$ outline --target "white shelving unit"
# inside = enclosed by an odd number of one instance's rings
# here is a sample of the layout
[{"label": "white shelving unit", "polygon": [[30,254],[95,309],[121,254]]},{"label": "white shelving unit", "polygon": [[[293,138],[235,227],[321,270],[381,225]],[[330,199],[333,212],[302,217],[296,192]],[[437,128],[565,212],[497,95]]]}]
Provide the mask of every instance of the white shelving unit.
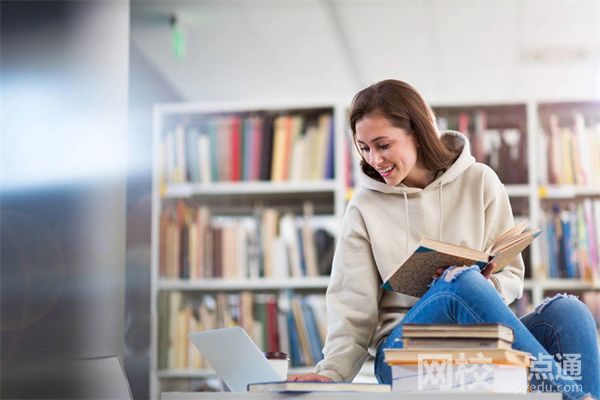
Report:
[{"label": "white shelving unit", "polygon": [[337,189],[337,182],[334,180],[323,180],[325,181],[305,182],[278,182],[275,184],[271,182],[231,182],[217,183],[208,185],[202,184],[174,184],[166,187],[164,195],[165,198],[188,198],[194,196],[212,196],[255,195],[268,196],[280,194],[296,194],[300,195],[314,193],[335,193]]},{"label": "white shelving unit", "polygon": [[[528,209],[528,218],[532,226],[536,226],[542,218],[542,206],[544,201],[577,199],[600,196],[600,187],[584,187],[572,185],[543,185],[539,183],[543,181],[540,175],[538,158],[546,156],[545,149],[541,149],[539,137],[541,130],[539,107],[544,104],[552,104],[553,102],[529,100],[506,103],[499,102],[491,103],[481,103],[473,102],[460,104],[432,106],[435,108],[447,109],[454,108],[475,109],[479,107],[492,107],[512,105],[524,105],[526,109],[527,151],[528,168],[527,183],[523,184],[506,184],[507,193],[511,199],[527,199]],[[531,292],[531,303],[538,304],[545,298],[545,292],[564,290],[600,290],[600,283],[569,279],[550,279],[546,277],[547,266],[543,265],[540,240],[535,240],[532,245],[530,251],[530,258],[531,278],[525,280],[525,289]],[[568,103],[598,103],[598,99],[579,102],[574,101]]]},{"label": "white shelving unit", "polygon": [[[341,221],[346,202],[346,191],[344,179],[344,152],[343,141],[345,133],[347,103],[335,101],[286,103],[210,104],[194,103],[157,105],[154,110],[154,163],[152,202],[152,273],[151,296],[151,398],[158,398],[160,391],[160,381],[166,379],[192,379],[214,376],[211,371],[197,370],[179,370],[161,371],[157,370],[158,322],[157,301],[158,293],[162,291],[215,292],[303,290],[324,291],[328,283],[328,277],[285,279],[256,279],[236,280],[210,279],[191,281],[160,279],[159,274],[159,218],[163,201],[178,199],[233,197],[249,201],[265,199],[276,199],[284,196],[302,199],[318,196],[330,199],[331,214],[337,221]],[[330,108],[334,115],[335,138],[335,155],[334,180],[303,182],[226,182],[207,185],[197,184],[176,184],[161,186],[159,179],[159,138],[163,129],[163,121],[167,117],[214,113],[223,114],[264,110],[270,112]],[[539,128],[538,101],[525,101],[518,103],[526,107],[527,150],[528,168],[527,183],[505,186],[511,199],[526,199],[530,223],[535,226],[541,218],[542,202],[551,199],[572,199],[590,196],[600,196],[600,188],[570,186],[540,185],[537,159],[541,153],[538,140]],[[545,291],[562,290],[600,290],[600,284],[566,279],[547,279],[542,261],[540,243],[536,240],[531,247],[530,264],[532,278],[525,281],[525,289],[531,292],[531,302],[536,304],[543,300]],[[368,363],[361,371],[360,381],[372,380],[372,364]],[[477,106],[503,105],[501,103],[489,104],[475,104]],[[290,371],[294,373],[302,373],[302,369]]]},{"label": "white shelving unit", "polygon": [[548,200],[555,199],[574,199],[580,197],[600,196],[600,188],[593,187],[589,186],[585,187],[579,187],[571,185],[564,186],[552,185],[539,185],[539,195],[540,199]]},{"label": "white shelving unit", "polygon": [[[535,184],[530,196],[531,221],[540,221],[544,202],[558,200],[575,200],[590,197],[600,197],[600,187],[565,185],[548,185],[539,183],[546,181],[539,169],[538,157],[548,157],[546,150],[540,147],[542,130],[541,114],[540,108],[548,105],[567,104],[563,102],[537,102],[529,101],[527,105],[528,128],[530,140],[530,182]],[[538,240],[533,243],[531,259],[533,268],[531,281],[527,282],[525,287],[531,290],[531,299],[533,304],[539,304],[544,298],[546,292],[561,291],[596,290],[600,290],[600,283],[596,280],[589,282],[577,279],[551,279],[547,277],[547,265],[542,265],[541,250],[541,244]],[[600,104],[597,99],[580,102],[567,102],[571,104],[592,103],[597,104],[600,111]]]},{"label": "white shelving unit", "polygon": [[[280,279],[269,278],[237,280],[221,279],[186,280],[172,280],[159,278],[159,219],[163,201],[182,199],[193,200],[224,198],[236,198],[238,202],[252,206],[263,201],[285,198],[292,201],[300,202],[304,199],[318,198],[322,202],[327,203],[330,214],[338,222],[341,218],[345,207],[344,156],[343,146],[345,105],[331,101],[268,104],[268,103],[235,103],[211,104],[193,103],[156,105],[154,109],[154,155],[152,228],[151,337],[151,364],[150,368],[151,398],[157,399],[161,391],[161,381],[167,379],[192,379],[214,377],[214,372],[205,370],[158,370],[158,318],[157,301],[158,293],[162,291],[176,291],[205,293],[250,291],[282,293],[287,290],[314,291],[324,293],[328,283],[328,277],[315,277]],[[286,181],[282,182],[262,181],[220,182],[209,184],[162,184],[159,179],[160,170],[159,159],[159,145],[166,118],[184,118],[190,115],[266,112],[271,113],[298,112],[317,109],[330,110],[333,116],[334,130],[334,179],[318,181]],[[243,214],[249,211],[240,208],[239,212]]]},{"label": "white shelving unit", "polygon": [[173,280],[167,280],[161,279],[158,284],[159,290],[176,290],[201,291],[205,292],[214,291],[230,291],[234,292],[243,290],[256,291],[294,289],[326,289],[329,281],[329,277],[324,276],[320,277],[293,278],[285,279],[268,278],[237,280],[220,279],[216,278],[212,279],[206,279],[195,281]]}]

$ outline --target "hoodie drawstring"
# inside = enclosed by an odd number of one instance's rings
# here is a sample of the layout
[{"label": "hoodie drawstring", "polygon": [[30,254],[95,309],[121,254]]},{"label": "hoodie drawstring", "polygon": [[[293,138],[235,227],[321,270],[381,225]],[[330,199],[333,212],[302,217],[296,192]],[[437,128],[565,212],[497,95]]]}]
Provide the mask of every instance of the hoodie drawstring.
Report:
[{"label": "hoodie drawstring", "polygon": [[443,184],[440,180],[439,189],[439,236],[439,240],[442,241],[443,223]]},{"label": "hoodie drawstring", "polygon": [[403,191],[403,195],[405,204],[405,218],[406,224],[405,245],[405,253],[409,255],[409,250],[408,245],[409,247],[410,224],[409,219],[408,206],[407,195],[405,191]]},{"label": "hoodie drawstring", "polygon": [[[407,194],[404,190],[402,193],[404,198],[405,210],[406,231],[405,240],[405,250],[408,255],[409,248],[410,224],[408,206]],[[439,238],[438,240],[442,241],[443,227],[443,184],[444,183],[440,182],[438,187],[439,199]]]}]

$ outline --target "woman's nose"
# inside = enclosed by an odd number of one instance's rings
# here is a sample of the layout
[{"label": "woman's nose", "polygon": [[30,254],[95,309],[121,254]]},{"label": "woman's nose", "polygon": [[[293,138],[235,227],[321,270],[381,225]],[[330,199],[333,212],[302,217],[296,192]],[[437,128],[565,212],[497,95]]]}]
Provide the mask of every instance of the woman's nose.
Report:
[{"label": "woman's nose", "polygon": [[371,151],[371,152],[369,155],[370,159],[369,160],[369,164],[373,166],[377,164],[381,159],[381,158],[380,154],[376,151]]}]

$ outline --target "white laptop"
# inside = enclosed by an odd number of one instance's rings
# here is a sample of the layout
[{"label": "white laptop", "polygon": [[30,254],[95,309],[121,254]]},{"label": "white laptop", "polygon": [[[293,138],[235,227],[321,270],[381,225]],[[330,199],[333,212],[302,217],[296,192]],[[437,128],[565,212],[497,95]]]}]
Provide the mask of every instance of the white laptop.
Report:
[{"label": "white laptop", "polygon": [[271,365],[263,353],[256,345],[247,333],[240,326],[200,332],[189,332],[189,338],[204,356],[211,366],[232,392],[247,392],[247,385],[251,383],[281,381],[281,377]]}]

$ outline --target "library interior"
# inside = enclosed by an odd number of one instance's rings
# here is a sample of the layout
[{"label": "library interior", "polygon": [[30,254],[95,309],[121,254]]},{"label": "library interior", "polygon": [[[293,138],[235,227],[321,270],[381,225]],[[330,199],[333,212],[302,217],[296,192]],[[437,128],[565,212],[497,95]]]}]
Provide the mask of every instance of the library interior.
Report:
[{"label": "library interior", "polygon": [[[390,306],[408,301],[405,311],[435,288],[465,280],[478,259],[441,264],[436,239],[483,253],[485,269],[495,253],[489,251],[497,225],[517,228],[502,249],[519,247],[484,287],[506,302],[506,311],[522,319],[550,308],[555,300],[576,299],[591,316],[596,348],[600,337],[600,2],[597,0],[2,0],[0,3],[1,141],[0,182],[1,321],[0,398],[202,399],[208,393],[229,391],[231,387],[213,360],[213,367],[190,333],[240,326],[269,361],[288,360],[283,377],[294,378],[270,387],[250,380],[248,390],[314,391],[307,399],[331,386],[303,386],[302,378],[321,370],[341,391],[405,392],[393,398],[408,398],[417,391],[440,391],[440,385],[424,385],[417,370],[415,349],[474,353],[465,360],[495,378],[494,385],[447,398],[477,398],[480,389],[490,393],[527,392],[536,360],[521,352],[522,334],[492,320],[454,333],[454,328],[407,323],[399,348],[384,352],[393,383],[381,378],[377,348],[389,333]],[[433,113],[429,115],[438,139],[454,134],[474,159],[468,168],[480,168],[496,178],[511,215],[478,222],[477,205],[461,220],[452,215],[473,200],[501,203],[504,198],[490,198],[484,187],[466,186],[457,200],[450,180],[432,188],[454,165],[436,171],[430,194],[426,185],[416,189],[408,181],[388,183],[388,173],[374,167],[370,153],[384,154],[376,139],[366,148],[361,123],[376,115],[391,122],[380,97],[378,108],[359,114],[358,92],[381,81],[406,83],[418,91]],[[405,294],[390,283],[407,284],[410,264],[430,282],[437,266],[462,269],[443,272],[417,295]],[[345,325],[362,325],[361,304],[374,304],[373,328],[359,326],[358,344],[351,335],[340,338]],[[587,349],[579,365],[598,375],[598,349]],[[562,373],[575,372],[570,359],[548,351]],[[392,131],[414,136],[416,116],[407,111],[410,130],[390,123]],[[352,365],[331,371],[337,351]],[[474,362],[476,344],[493,362]],[[430,196],[429,209],[419,209],[415,198]],[[592,396],[600,395],[600,376],[593,379]],[[431,230],[432,243],[412,237]],[[429,256],[404,265],[412,252]],[[519,292],[508,300],[503,284]],[[237,356],[235,348],[223,348],[223,356]],[[353,291],[352,297],[335,297],[338,291]],[[420,157],[412,168],[424,168]],[[378,176],[368,177],[365,165]]]}]

